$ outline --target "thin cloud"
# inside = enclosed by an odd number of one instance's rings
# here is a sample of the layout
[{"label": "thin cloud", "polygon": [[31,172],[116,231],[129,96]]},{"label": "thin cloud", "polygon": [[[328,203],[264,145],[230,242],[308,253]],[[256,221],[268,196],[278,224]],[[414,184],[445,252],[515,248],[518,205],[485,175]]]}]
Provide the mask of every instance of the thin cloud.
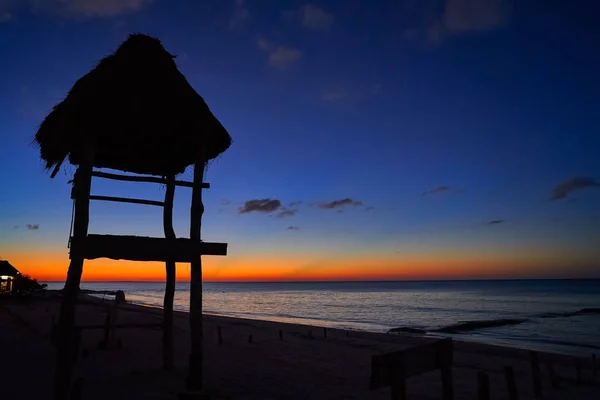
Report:
[{"label": "thin cloud", "polygon": [[509,23],[512,18],[515,0],[443,0],[443,7],[439,8],[436,0],[425,1],[425,0],[406,3],[404,11],[409,15],[415,16],[413,20],[421,21],[420,25],[408,27],[402,35],[405,40],[423,39],[432,44],[440,44],[445,38],[456,35],[499,29]]},{"label": "thin cloud", "polygon": [[247,8],[245,0],[235,0],[234,9],[228,23],[229,29],[238,29],[242,28],[253,19],[248,8]]},{"label": "thin cloud", "polygon": [[296,226],[289,226],[285,229],[288,230],[298,230],[300,229]]},{"label": "thin cloud", "polygon": [[512,16],[513,0],[446,0],[446,5],[442,20],[445,27],[450,33],[459,33],[473,31],[482,31],[494,29],[503,25]]},{"label": "thin cloud", "polygon": [[296,214],[296,210],[288,209],[283,209],[275,216],[278,218],[282,218],[294,216]]},{"label": "thin cloud", "polygon": [[280,200],[274,199],[254,199],[246,201],[244,205],[239,209],[239,213],[241,214],[253,212],[271,213],[278,210],[281,206]]},{"label": "thin cloud", "polygon": [[219,202],[219,204],[225,206],[223,205],[227,205],[231,204],[231,201],[227,199],[220,199]]},{"label": "thin cloud", "polygon": [[322,209],[333,209],[348,205],[353,206],[361,206],[365,205],[362,202],[353,200],[349,198],[339,200],[335,200],[331,202],[318,204],[318,207]]},{"label": "thin cloud", "polygon": [[434,188],[426,191],[422,193],[423,196],[437,194],[446,192],[454,190],[451,187],[447,186],[438,186]]},{"label": "thin cloud", "polygon": [[302,201],[296,201],[289,203],[289,207],[294,207],[302,204]]},{"label": "thin cloud", "polygon": [[347,99],[351,97],[350,93],[345,87],[341,86],[335,86],[337,87],[332,87],[325,90],[320,98],[325,101],[335,101]]},{"label": "thin cloud", "polygon": [[20,226],[19,225],[15,225],[14,224],[13,229],[19,229]]},{"label": "thin cloud", "polygon": [[562,182],[555,187],[552,192],[550,201],[557,200],[565,198],[571,194],[572,192],[588,188],[600,187],[600,182],[590,177],[581,176],[575,177]]},{"label": "thin cloud", "polygon": [[370,207],[366,207],[365,210],[365,211],[369,211],[374,210],[375,207],[373,206],[368,206]]},{"label": "thin cloud", "polygon": [[314,5],[310,4],[307,4],[302,7],[302,24],[305,28],[313,30],[321,31],[325,31],[330,29],[334,22],[334,18],[332,14],[326,12],[322,9]]},{"label": "thin cloud", "polygon": [[[41,0],[32,0],[25,2],[33,12],[40,12],[53,13],[68,18],[108,18],[137,11],[154,1],[152,0]],[[17,7],[17,4],[22,6],[24,2],[12,2],[7,2]]]},{"label": "thin cloud", "polygon": [[269,66],[279,69],[284,69],[298,61],[302,56],[302,52],[298,49],[293,48],[280,45],[276,45],[263,38],[257,38],[257,47],[268,54],[268,62]]},{"label": "thin cloud", "polygon": [[492,220],[486,223],[489,225],[492,225],[501,224],[506,222],[506,220],[502,219],[498,219],[500,220]]},{"label": "thin cloud", "polygon": [[39,230],[39,224],[26,224],[26,228],[29,230]]}]

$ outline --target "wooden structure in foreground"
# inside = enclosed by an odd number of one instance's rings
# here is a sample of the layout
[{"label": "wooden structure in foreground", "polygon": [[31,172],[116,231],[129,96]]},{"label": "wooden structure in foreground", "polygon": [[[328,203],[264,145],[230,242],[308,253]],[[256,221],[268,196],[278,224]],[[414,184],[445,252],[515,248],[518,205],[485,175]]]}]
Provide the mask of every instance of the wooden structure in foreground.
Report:
[{"label": "wooden structure in foreground", "polygon": [[372,356],[371,379],[370,385],[371,391],[385,387],[391,387],[391,400],[407,400],[406,380],[411,377],[416,376],[434,370],[440,369],[442,384],[442,393],[440,398],[444,400],[453,400],[453,383],[452,379],[453,347],[452,339],[443,339],[433,343],[422,345],[399,351]]},{"label": "wooden structure in foreground", "polygon": [[[202,387],[202,347],[203,343],[202,324],[202,255],[227,255],[227,244],[202,242],[201,237],[201,220],[204,209],[202,201],[202,189],[210,186],[203,182],[204,160],[199,159],[194,168],[194,182],[175,181],[174,177],[166,178],[165,202],[161,204],[150,204],[163,207],[165,238],[160,238],[88,234],[89,212],[89,200],[121,201],[139,204],[148,204],[144,200],[90,195],[92,177],[143,182],[157,182],[157,178],[110,174],[93,171],[91,160],[77,169],[73,183],[74,213],[73,234],[70,244],[70,263],[63,295],[58,326],[56,396],[64,399],[70,387],[73,368],[73,344],[77,342],[74,336],[75,310],[84,261],[88,259],[105,258],[120,260],[147,261],[160,261],[166,263],[166,286],[164,302],[163,343],[163,367],[168,370],[173,368],[173,301],[175,285],[175,262],[187,262],[191,263],[190,306],[191,348],[187,389],[199,391]],[[173,199],[176,185],[192,187],[192,197],[190,225],[190,238],[175,238],[172,222]]]},{"label": "wooden structure in foreground", "polygon": [[[191,348],[186,389],[197,394],[203,390],[202,331],[202,255],[226,255],[228,245],[221,243],[206,243],[201,240],[201,221],[203,213],[202,189],[210,186],[203,181],[206,164],[227,150],[231,144],[231,136],[213,114],[204,100],[187,81],[174,62],[175,56],[169,53],[158,39],[142,34],[131,34],[114,53],[102,59],[97,66],[77,81],[63,100],[44,118],[33,140],[40,147],[40,157],[53,178],[66,160],[77,168],[73,181],[72,197],[74,201],[73,230],[70,239],[70,261],[63,293],[56,335],[57,356],[54,399],[68,400],[74,366],[74,354],[79,330],[75,325],[75,311],[85,259],[105,258],[138,261],[160,261],[166,264],[166,280],[163,327],[163,365],[166,370],[173,368],[173,299],[175,288],[175,262],[191,263],[190,294],[190,332]],[[107,201],[163,207],[164,238],[88,234],[90,201]],[[106,196],[90,193],[93,177],[122,181],[166,184],[165,201]],[[177,238],[173,229],[173,201],[176,186],[192,188],[189,238]],[[174,177],[194,165],[193,182],[177,181]],[[104,168],[136,174],[126,175],[98,171],[93,168]]]}]

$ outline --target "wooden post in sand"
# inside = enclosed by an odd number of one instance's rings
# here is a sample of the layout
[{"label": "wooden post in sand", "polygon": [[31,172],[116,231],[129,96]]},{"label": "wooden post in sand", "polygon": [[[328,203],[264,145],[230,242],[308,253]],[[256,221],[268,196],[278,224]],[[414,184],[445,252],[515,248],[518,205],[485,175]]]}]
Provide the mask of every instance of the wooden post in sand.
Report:
[{"label": "wooden post in sand", "polygon": [[[83,267],[84,257],[72,257],[68,270],[65,285],[63,290],[58,323],[56,368],[54,382],[54,400],[64,400],[69,398],[72,374],[74,365],[72,354],[72,344],[74,336],[75,311]],[[80,241],[85,239],[87,235],[89,222],[89,201],[93,163],[93,150],[88,146],[74,177],[72,195],[75,201],[74,210],[73,241]]]},{"label": "wooden post in sand", "polygon": [[[190,309],[189,320],[190,324],[191,346],[189,358],[189,365],[187,381],[187,389],[190,391],[202,391],[203,387],[203,343],[202,292],[202,264],[201,255],[191,260],[190,295]],[[202,200],[202,187],[205,164],[204,150],[202,156],[196,160],[194,167],[194,173],[191,206],[190,239],[193,241],[201,242],[201,231],[202,217],[204,210],[204,206]]]},{"label": "wooden post in sand", "polygon": [[[166,283],[163,308],[163,370],[172,370],[174,366],[173,324],[173,308],[175,288],[176,270],[176,263],[172,260],[165,261],[166,275]],[[175,180],[173,175],[166,176],[166,188],[163,212],[163,222],[165,239],[177,239],[173,227],[173,206],[175,190]]]},{"label": "wooden post in sand", "polygon": [[533,386],[534,396],[537,400],[542,398],[542,390],[541,375],[538,356],[537,352],[533,351],[529,351],[531,367]]},{"label": "wooden post in sand", "polygon": [[478,400],[490,400],[490,393],[489,378],[488,374],[482,371],[478,371],[477,375],[478,385]]},{"label": "wooden post in sand", "polygon": [[504,366],[504,373],[507,386],[508,396],[509,400],[518,400],[518,393],[515,379],[514,370],[512,366]]}]

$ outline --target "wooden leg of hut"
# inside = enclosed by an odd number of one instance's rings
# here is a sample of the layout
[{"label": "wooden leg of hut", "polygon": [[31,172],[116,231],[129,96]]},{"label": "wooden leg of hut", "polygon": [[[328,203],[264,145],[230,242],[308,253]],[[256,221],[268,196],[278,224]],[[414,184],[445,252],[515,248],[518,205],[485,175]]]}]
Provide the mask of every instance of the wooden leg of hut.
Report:
[{"label": "wooden leg of hut", "polygon": [[[174,261],[166,261],[166,284],[163,309],[163,370],[172,370],[174,366],[173,326],[173,308],[175,288],[176,270],[176,265]],[[173,206],[175,189],[174,176],[167,176],[167,182],[163,214],[163,221],[165,237],[168,239],[175,239],[176,237],[173,226]]]},{"label": "wooden leg of hut", "polygon": [[[73,368],[72,345],[74,335],[75,311],[83,267],[84,259],[80,257],[73,257],[70,263],[65,284],[62,295],[57,331],[57,351],[54,390],[54,400],[60,400],[68,399]],[[87,162],[81,164],[75,174],[73,192],[75,199],[75,207],[73,241],[84,239],[87,235],[89,220],[89,197],[91,186],[91,179],[92,165],[90,156]]]},{"label": "wooden leg of hut", "polygon": [[[200,256],[191,262],[190,295],[190,325],[191,345],[187,383],[187,389],[190,391],[201,391],[203,388],[203,331],[202,308],[202,262]],[[201,242],[201,221],[204,210],[204,206],[202,202],[202,186],[205,163],[203,157],[195,162],[191,208],[190,239]]]}]

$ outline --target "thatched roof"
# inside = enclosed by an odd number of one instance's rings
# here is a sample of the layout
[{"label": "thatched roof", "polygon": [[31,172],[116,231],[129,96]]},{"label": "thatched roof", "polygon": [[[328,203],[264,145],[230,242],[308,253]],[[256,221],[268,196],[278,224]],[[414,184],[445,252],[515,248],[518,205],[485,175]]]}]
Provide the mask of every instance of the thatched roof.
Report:
[{"label": "thatched roof", "polygon": [[78,165],[81,160],[85,141],[89,142],[95,149],[94,166],[114,169],[142,174],[165,175],[182,173],[187,166],[194,163],[204,147],[208,161],[216,157],[230,146],[231,138],[226,130],[211,112],[201,96],[194,90],[177,68],[172,55],[166,51],[159,40],[142,34],[132,34],[113,54],[101,60],[95,68],[76,82],[64,100],[53,108],[52,112],[45,118],[35,136],[34,142],[39,145],[41,157],[48,169],[54,168],[52,178],[68,155],[71,164]]},{"label": "thatched roof", "polygon": [[7,261],[5,260],[0,260],[0,276],[17,276],[19,273],[19,271]]}]

